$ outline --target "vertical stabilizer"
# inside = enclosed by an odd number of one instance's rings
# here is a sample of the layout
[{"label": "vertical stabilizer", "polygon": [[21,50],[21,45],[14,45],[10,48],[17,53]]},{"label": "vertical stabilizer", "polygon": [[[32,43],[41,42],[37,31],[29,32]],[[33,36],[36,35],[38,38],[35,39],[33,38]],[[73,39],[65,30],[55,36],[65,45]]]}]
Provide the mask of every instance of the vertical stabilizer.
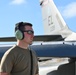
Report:
[{"label": "vertical stabilizer", "polygon": [[68,35],[72,34],[72,33],[71,29],[70,31],[66,24],[61,15],[53,1],[54,0],[40,0],[40,5],[42,9],[42,13],[43,21],[44,29],[46,36],[48,33],[48,35],[52,34],[53,35],[58,35],[56,34],[61,35],[62,35],[63,38],[67,37]]}]

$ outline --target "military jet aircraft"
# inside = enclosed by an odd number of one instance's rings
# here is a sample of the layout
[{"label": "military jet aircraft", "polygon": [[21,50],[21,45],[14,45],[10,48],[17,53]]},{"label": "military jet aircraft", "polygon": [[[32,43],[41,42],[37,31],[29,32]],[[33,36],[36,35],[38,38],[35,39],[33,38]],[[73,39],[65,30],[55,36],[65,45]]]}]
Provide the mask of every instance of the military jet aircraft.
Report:
[{"label": "military jet aircraft", "polygon": [[[54,58],[54,57],[58,58],[57,57],[63,58],[64,57],[68,57],[68,58],[72,57],[76,57],[76,33],[72,32],[67,26],[61,15],[58,10],[54,2],[52,1],[54,0],[40,0],[40,5],[42,9],[43,20],[44,26],[45,35],[39,35],[34,37],[34,42],[41,42],[38,44],[30,45],[30,48],[34,50],[35,50],[36,53],[38,57],[39,61],[43,61]],[[6,50],[12,46],[13,45],[1,45],[0,48],[0,59],[1,59]],[[0,40],[0,42],[14,42],[16,41],[15,37],[1,37]]]},{"label": "military jet aircraft", "polygon": [[[75,52],[76,54],[76,47],[75,43],[76,39],[75,35],[72,36],[73,33],[75,33],[71,31],[66,24],[57,8],[53,0],[40,0],[40,5],[42,9],[43,20],[44,26],[45,35],[39,35],[34,37],[34,41],[37,42],[42,42],[38,45],[31,45],[30,47],[34,50],[35,50],[40,60],[41,57],[45,57],[43,58],[48,57],[74,57],[76,56]],[[1,37],[0,40],[0,42],[14,42],[16,41],[15,37]],[[0,58],[1,58],[3,54],[7,49],[9,47],[5,46],[7,47],[2,47],[1,45],[0,50]]]}]

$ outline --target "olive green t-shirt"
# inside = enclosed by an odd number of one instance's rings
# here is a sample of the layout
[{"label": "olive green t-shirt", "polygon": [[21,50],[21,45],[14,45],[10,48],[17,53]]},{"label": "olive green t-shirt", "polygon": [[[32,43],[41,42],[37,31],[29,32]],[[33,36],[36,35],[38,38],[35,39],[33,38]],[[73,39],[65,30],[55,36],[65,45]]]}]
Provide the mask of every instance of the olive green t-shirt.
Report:
[{"label": "olive green t-shirt", "polygon": [[[1,63],[0,67],[1,65],[0,70],[0,72],[5,72],[10,74],[11,75],[30,75],[31,62],[30,58],[31,60],[30,55],[30,50],[28,49],[24,49],[19,47],[15,45],[16,46],[14,46],[5,52],[4,56],[2,58]],[[33,62],[33,70],[32,68],[33,75],[39,74],[38,73],[38,63],[36,55],[32,50]]]}]

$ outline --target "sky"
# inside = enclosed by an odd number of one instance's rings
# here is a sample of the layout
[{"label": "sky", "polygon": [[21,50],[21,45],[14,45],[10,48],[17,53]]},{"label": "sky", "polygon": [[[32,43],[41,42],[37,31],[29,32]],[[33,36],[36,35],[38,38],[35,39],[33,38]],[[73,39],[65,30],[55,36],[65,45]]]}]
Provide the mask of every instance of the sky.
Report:
[{"label": "sky", "polygon": [[[42,17],[42,12],[41,7],[39,2],[41,1],[37,0],[0,0],[0,20],[1,18],[0,23],[0,37],[10,37],[14,36],[14,28],[16,23],[21,21],[28,22],[32,23],[33,24],[33,28],[35,32],[35,35],[44,35],[44,31]],[[58,9],[63,17],[63,18],[67,24],[70,29],[75,32],[76,32],[76,0],[54,0],[54,2],[56,5]]]}]

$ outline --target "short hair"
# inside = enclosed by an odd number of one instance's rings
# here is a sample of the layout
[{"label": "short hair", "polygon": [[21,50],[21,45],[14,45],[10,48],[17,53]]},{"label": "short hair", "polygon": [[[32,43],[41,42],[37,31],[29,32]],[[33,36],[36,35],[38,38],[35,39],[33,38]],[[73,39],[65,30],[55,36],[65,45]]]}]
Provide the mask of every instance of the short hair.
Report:
[{"label": "short hair", "polygon": [[24,31],[24,26],[32,26],[32,24],[27,22],[19,22],[15,24],[15,33],[19,28],[19,30]]}]

